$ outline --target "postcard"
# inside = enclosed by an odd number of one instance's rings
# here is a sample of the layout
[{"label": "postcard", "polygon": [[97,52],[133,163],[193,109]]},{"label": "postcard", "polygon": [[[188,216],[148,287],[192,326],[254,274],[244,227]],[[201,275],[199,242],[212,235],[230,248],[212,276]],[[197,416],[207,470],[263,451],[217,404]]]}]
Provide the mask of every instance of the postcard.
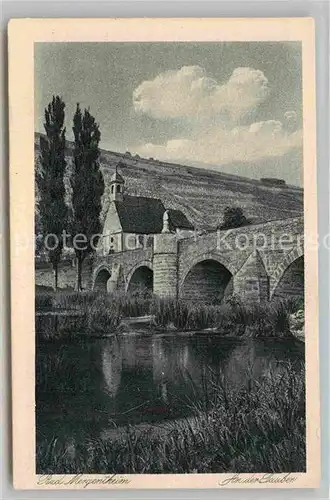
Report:
[{"label": "postcard", "polygon": [[314,47],[314,21],[310,18],[208,19],[12,19],[9,24],[10,188],[12,348],[13,464],[14,486],[19,489],[254,488],[311,488],[320,485],[320,425],[319,421],[316,142]]}]

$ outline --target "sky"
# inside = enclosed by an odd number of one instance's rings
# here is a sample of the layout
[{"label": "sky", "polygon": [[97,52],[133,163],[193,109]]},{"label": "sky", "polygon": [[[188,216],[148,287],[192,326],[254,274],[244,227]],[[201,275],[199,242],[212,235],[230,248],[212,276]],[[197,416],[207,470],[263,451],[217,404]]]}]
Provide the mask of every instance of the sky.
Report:
[{"label": "sky", "polygon": [[266,177],[281,177],[291,184],[302,185],[302,88],[301,43],[297,42],[133,43],[111,43],[35,43],[35,126],[37,132],[44,132],[44,110],[53,95],[61,95],[66,105],[66,120],[67,138],[72,139],[72,120],[77,102],[83,108],[88,108],[100,126],[102,148],[120,152],[129,152],[142,156],[255,178]]}]

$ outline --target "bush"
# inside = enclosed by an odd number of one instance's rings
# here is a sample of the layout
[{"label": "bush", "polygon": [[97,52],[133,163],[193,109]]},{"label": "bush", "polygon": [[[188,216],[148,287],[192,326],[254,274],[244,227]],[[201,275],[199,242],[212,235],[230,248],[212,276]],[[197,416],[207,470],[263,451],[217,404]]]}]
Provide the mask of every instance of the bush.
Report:
[{"label": "bush", "polygon": [[224,210],[223,222],[218,229],[224,230],[236,228],[248,225],[251,222],[245,217],[242,207],[226,207]]},{"label": "bush", "polygon": [[304,310],[301,309],[289,315],[290,330],[293,335],[298,337],[303,338],[305,333],[304,331],[305,321],[304,314]]}]

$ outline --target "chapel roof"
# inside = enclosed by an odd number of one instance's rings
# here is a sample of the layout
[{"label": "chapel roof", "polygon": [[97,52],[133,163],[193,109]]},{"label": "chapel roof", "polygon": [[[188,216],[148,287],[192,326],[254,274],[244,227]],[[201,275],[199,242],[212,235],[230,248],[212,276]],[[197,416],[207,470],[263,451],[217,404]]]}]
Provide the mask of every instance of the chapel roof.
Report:
[{"label": "chapel roof", "polygon": [[[119,217],[123,232],[127,232],[145,234],[152,234],[161,233],[163,226],[163,216],[165,211],[165,207],[160,199],[145,197],[126,195],[122,201],[114,201],[116,208]],[[192,225],[185,215],[180,210],[168,209],[170,229],[193,229]]]},{"label": "chapel roof", "polygon": [[181,210],[173,209],[168,209],[169,216],[170,228],[174,229],[178,228],[183,229],[187,229],[192,230],[195,228],[192,224]]}]

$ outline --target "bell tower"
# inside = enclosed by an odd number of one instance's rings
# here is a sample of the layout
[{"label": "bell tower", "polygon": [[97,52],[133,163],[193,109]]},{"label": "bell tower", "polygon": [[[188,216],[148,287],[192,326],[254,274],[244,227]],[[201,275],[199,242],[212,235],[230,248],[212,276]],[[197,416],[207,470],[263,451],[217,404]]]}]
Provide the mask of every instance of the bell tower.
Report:
[{"label": "bell tower", "polygon": [[120,161],[116,166],[115,168],[115,172],[112,176],[110,182],[110,201],[123,201],[123,197],[124,187],[125,182],[122,176],[119,174],[118,169],[122,164]]}]

